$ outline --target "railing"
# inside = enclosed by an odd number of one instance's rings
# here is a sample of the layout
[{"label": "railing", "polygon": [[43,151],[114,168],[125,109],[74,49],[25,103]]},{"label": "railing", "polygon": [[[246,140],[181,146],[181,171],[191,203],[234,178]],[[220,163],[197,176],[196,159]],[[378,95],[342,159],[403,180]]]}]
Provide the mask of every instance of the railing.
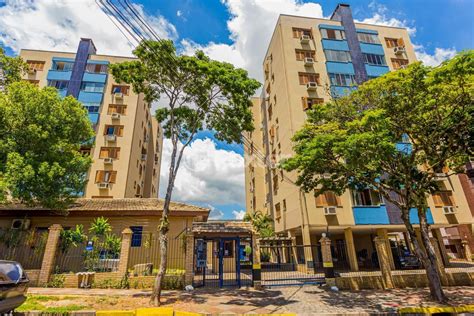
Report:
[{"label": "railing", "polygon": [[0,229],[0,259],[5,260],[11,260],[19,262],[24,269],[40,269],[45,249],[48,236],[48,230],[29,230],[7,229]]}]

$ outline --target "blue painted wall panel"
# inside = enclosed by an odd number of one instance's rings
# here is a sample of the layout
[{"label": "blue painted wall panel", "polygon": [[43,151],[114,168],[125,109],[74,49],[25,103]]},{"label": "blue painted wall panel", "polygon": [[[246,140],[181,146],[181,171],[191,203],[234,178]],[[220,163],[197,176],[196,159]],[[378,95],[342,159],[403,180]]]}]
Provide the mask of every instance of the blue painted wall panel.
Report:
[{"label": "blue painted wall panel", "polygon": [[85,72],[83,78],[82,82],[90,82],[105,83],[107,78],[107,75],[105,74],[98,74]]},{"label": "blue painted wall panel", "polygon": [[387,66],[378,66],[365,64],[367,65],[365,65],[367,73],[369,77],[378,77],[384,75],[384,74],[389,72],[389,67]]},{"label": "blue painted wall panel", "polygon": [[374,30],[364,29],[356,28],[356,32],[359,33],[377,34],[378,34],[378,31]]},{"label": "blue painted wall panel", "polygon": [[91,59],[87,61],[87,64],[99,64],[108,65],[109,63],[109,61],[103,60],[91,60]]},{"label": "blue painted wall panel", "polygon": [[357,206],[353,207],[353,212],[355,223],[356,225],[385,224],[389,224],[389,219],[385,205],[377,206],[372,207],[368,206]]},{"label": "blue painted wall panel", "polygon": [[349,47],[347,43],[347,41],[341,40],[335,40],[323,39],[322,42],[323,48],[326,49],[344,51],[349,51]]},{"label": "blue painted wall panel", "polygon": [[89,116],[90,121],[94,124],[97,124],[99,119],[99,113],[90,113],[88,114]]},{"label": "blue painted wall panel", "polygon": [[[412,208],[410,211],[409,216],[410,222],[413,224],[419,224],[419,219],[418,215],[417,210],[416,208]],[[428,224],[434,224],[434,222],[431,211],[428,207],[426,214]]]},{"label": "blue painted wall panel", "polygon": [[340,97],[345,96],[351,93],[352,91],[357,89],[357,87],[349,87],[335,86],[331,86],[330,88],[332,96],[335,97]]},{"label": "blue painted wall panel", "polygon": [[48,71],[47,80],[62,80],[69,81],[71,76],[71,71],[60,71],[50,70]]},{"label": "blue painted wall panel", "polygon": [[94,92],[90,92],[80,91],[79,95],[78,100],[84,103],[102,103],[103,93]]},{"label": "blue painted wall panel", "polygon": [[362,52],[365,53],[375,54],[380,55],[384,55],[384,51],[383,48],[381,44],[377,44],[363,43],[361,42],[360,44]]},{"label": "blue painted wall panel", "polygon": [[348,62],[326,62],[327,72],[330,73],[350,74],[354,74],[354,68],[352,63]]},{"label": "blue painted wall panel", "polygon": [[52,59],[54,63],[54,61],[65,62],[74,62],[74,59],[72,58],[57,57],[53,57]]},{"label": "blue painted wall panel", "polygon": [[396,144],[396,149],[401,152],[403,152],[407,154],[410,154],[412,151],[412,144],[410,143],[405,143],[401,142]]},{"label": "blue painted wall panel", "polygon": [[340,30],[344,30],[344,27],[342,26],[326,24],[319,24],[319,28],[322,29],[331,29]]}]

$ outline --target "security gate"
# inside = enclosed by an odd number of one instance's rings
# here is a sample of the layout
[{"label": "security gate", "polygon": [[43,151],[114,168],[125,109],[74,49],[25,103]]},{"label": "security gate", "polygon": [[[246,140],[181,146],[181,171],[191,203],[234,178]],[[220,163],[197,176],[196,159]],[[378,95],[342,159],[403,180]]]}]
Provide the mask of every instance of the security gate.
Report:
[{"label": "security gate", "polygon": [[195,238],[194,265],[194,287],[231,287],[252,286],[252,241],[250,237],[217,237],[215,238]]}]

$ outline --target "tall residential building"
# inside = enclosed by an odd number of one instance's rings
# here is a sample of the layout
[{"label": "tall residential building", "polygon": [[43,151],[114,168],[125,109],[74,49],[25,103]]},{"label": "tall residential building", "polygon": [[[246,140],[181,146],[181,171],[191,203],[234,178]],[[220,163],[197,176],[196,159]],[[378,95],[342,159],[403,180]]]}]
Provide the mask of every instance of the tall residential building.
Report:
[{"label": "tall residential building", "polygon": [[133,58],[96,54],[96,49],[92,40],[82,38],[76,53],[34,50],[26,49],[21,50],[20,55],[29,65],[29,71],[23,78],[41,87],[47,86],[56,87],[61,96],[72,96],[79,100],[88,111],[90,120],[96,134],[90,145],[85,144],[81,150],[93,158],[93,162],[88,174],[88,180],[82,197],[91,198],[113,198],[158,197],[158,191],[163,137],[160,126],[150,111],[150,106],[144,99],[144,94],[135,94],[129,85],[117,83],[109,72],[109,65],[132,60]]},{"label": "tall residential building", "polygon": [[[349,92],[356,85],[403,67],[417,60],[406,28],[357,23],[353,20],[350,6],[339,4],[330,19],[313,18],[285,15],[280,15],[263,62],[264,82],[262,96],[252,103],[256,129],[247,135],[252,143],[245,147],[247,211],[259,210],[272,216],[276,233],[294,237],[298,245],[317,245],[323,233],[328,233],[333,242],[335,255],[339,261],[346,261],[353,271],[369,264],[375,251],[373,240],[376,235],[391,238],[392,244],[401,243],[409,247],[399,209],[383,200],[378,192],[370,190],[347,192],[340,196],[329,193],[315,197],[313,193],[303,194],[295,184],[296,172],[283,172],[277,168],[272,168],[272,164],[293,154],[291,138],[302,126],[307,116],[305,111],[313,106]],[[441,246],[443,233],[440,228],[466,224],[472,233],[472,217],[459,177],[451,177],[450,181],[442,181],[443,190],[429,198],[428,220]],[[415,209],[411,217],[413,223],[419,223]],[[443,257],[447,260],[446,248],[442,246]]]}]

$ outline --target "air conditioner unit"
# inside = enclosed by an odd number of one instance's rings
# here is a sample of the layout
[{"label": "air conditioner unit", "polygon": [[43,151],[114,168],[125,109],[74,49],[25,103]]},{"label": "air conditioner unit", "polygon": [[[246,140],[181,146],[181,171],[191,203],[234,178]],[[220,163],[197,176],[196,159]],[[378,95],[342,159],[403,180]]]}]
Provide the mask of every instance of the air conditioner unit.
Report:
[{"label": "air conditioner unit", "polygon": [[305,66],[309,66],[313,65],[314,61],[314,59],[309,57],[306,57],[304,60],[304,62]]},{"label": "air conditioner unit", "polygon": [[109,183],[103,182],[99,183],[98,184],[98,188],[101,189],[105,189],[109,188]]},{"label": "air conditioner unit", "polygon": [[144,161],[146,161],[147,157],[147,154],[142,154],[141,156],[141,160]]},{"label": "air conditioner unit", "polygon": [[105,138],[106,136],[106,141],[111,142],[115,142],[116,140],[116,135],[110,134],[112,135],[106,135]]},{"label": "air conditioner unit", "polygon": [[111,158],[107,157],[109,158],[104,158],[104,164],[112,164],[113,162],[113,158]]},{"label": "air conditioner unit", "polygon": [[449,215],[447,214],[452,214],[456,213],[455,207],[453,206],[443,206],[443,214]]},{"label": "air conditioner unit", "polygon": [[309,43],[310,39],[310,36],[308,35],[302,35],[300,38],[300,42],[301,44],[305,44]]},{"label": "air conditioner unit", "polygon": [[406,50],[404,46],[396,46],[398,47],[394,47],[394,53],[397,55],[403,54],[407,51]]},{"label": "air conditioner unit", "polygon": [[264,124],[262,123],[260,123],[260,130],[263,130],[264,126]]},{"label": "air conditioner unit", "polygon": [[122,100],[123,98],[123,93],[121,92],[116,92],[115,91],[114,96],[116,100]]},{"label": "air conditioner unit", "polygon": [[113,120],[116,120],[120,119],[121,115],[118,113],[113,113],[112,112],[111,117]]},{"label": "air conditioner unit", "polygon": [[30,219],[14,219],[12,222],[11,229],[25,230],[29,229],[31,223]]},{"label": "air conditioner unit", "polygon": [[328,207],[324,207],[324,214],[327,215],[336,215],[336,207],[332,206]]},{"label": "air conditioner unit", "polygon": [[277,165],[276,163],[272,162],[270,164],[270,168],[272,169],[276,169]]},{"label": "air conditioner unit", "polygon": [[315,91],[317,88],[317,83],[315,82],[308,82],[307,85],[307,90],[310,91]]}]

